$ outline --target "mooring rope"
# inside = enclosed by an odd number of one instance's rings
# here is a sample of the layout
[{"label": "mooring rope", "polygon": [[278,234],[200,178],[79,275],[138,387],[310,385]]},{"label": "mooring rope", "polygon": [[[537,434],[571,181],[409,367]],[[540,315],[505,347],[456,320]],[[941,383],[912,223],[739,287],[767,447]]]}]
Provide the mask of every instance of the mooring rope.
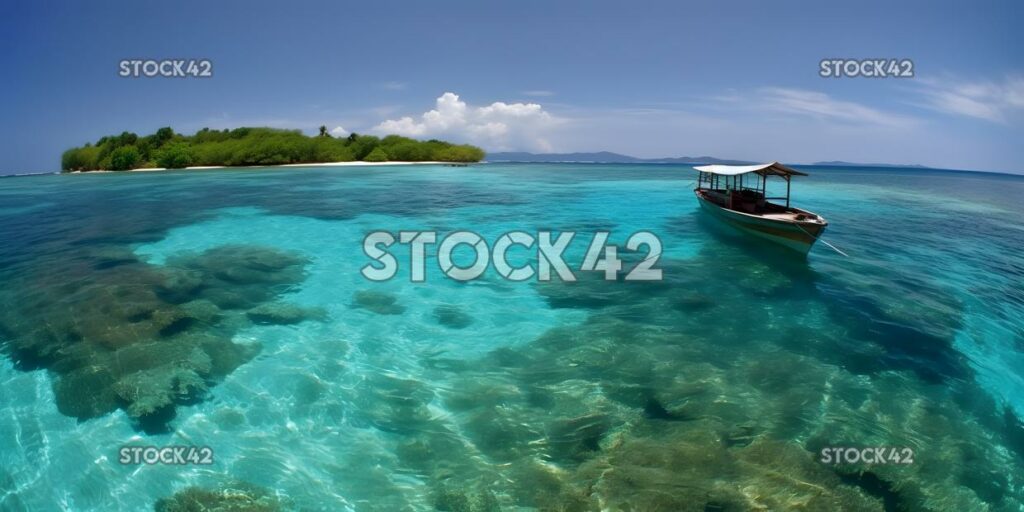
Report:
[{"label": "mooring rope", "polygon": [[824,244],[845,257],[849,257],[849,255],[844,252],[828,242],[818,237],[816,237],[807,231],[801,226],[798,224],[793,224],[805,233]]}]

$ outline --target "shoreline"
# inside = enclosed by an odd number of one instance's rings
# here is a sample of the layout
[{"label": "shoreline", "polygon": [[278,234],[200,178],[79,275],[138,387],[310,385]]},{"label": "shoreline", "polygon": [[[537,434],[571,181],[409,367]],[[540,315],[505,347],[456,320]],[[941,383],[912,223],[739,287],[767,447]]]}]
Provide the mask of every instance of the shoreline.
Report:
[{"label": "shoreline", "polygon": [[[289,167],[347,167],[425,165],[464,166],[475,164],[575,164],[598,165],[639,165],[666,166],[671,165],[692,166],[692,164],[665,162],[649,162],[627,163],[618,162],[522,161],[507,160],[489,161],[485,159],[477,162],[416,161],[418,162],[400,161],[370,162],[358,161],[305,163],[240,166],[191,166],[183,168],[141,168],[121,171],[103,170],[63,172],[59,171],[11,174],[0,174],[0,178],[23,177],[55,174],[56,175],[102,173],[146,172],[230,169],[249,169]],[[956,169],[949,169],[923,166],[903,167],[893,165],[872,167],[869,169],[881,171],[891,170],[929,172],[950,172],[968,175],[979,174],[1016,178],[1024,178],[1024,172]],[[848,169],[854,166],[814,164],[791,164],[803,168],[833,168]]]},{"label": "shoreline", "polygon": [[423,161],[412,162],[402,161],[369,162],[361,161],[348,161],[346,162],[329,162],[307,163],[260,165],[244,166],[192,166],[181,168],[140,168],[116,171],[112,170],[74,171],[61,174],[121,173],[130,172],[154,172],[200,170],[229,169],[283,168],[292,167],[348,167],[381,166],[420,165],[455,165],[460,166],[470,164],[463,162]]}]

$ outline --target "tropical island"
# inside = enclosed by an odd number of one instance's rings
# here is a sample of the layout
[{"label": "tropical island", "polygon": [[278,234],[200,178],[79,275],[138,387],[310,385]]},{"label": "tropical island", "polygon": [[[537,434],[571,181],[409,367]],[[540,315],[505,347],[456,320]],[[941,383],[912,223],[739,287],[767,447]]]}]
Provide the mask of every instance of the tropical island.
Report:
[{"label": "tropical island", "polygon": [[95,143],[69,149],[62,154],[61,167],[63,172],[80,172],[106,170],[117,171],[151,168],[179,169],[189,167],[218,167],[329,163],[338,162],[451,162],[466,163],[481,161],[486,153],[476,146],[451,143],[434,139],[422,141],[396,135],[381,137],[353,133],[345,137],[332,137],[322,125],[317,136],[306,136],[298,130],[287,130],[262,127],[246,127],[219,130],[204,128],[190,136],[177,133],[170,127],[161,128],[153,134],[142,137],[127,131],[118,135],[102,137]]}]

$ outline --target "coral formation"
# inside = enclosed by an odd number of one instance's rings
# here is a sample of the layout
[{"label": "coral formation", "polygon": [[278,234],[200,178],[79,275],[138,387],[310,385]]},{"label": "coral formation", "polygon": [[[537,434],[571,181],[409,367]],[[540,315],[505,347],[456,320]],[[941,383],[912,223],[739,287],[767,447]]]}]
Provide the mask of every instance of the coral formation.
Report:
[{"label": "coral formation", "polygon": [[203,399],[210,386],[253,357],[259,351],[259,345],[235,343],[231,338],[247,316],[254,322],[289,323],[323,316],[321,311],[307,310],[271,301],[304,278],[304,259],[268,248],[245,246],[222,246],[202,253],[177,255],[163,266],[147,264],[123,251],[111,250],[90,254],[63,269],[29,277],[34,293],[0,313],[0,323],[10,340],[4,347],[22,368],[47,368],[52,372],[58,408],[67,415],[86,420],[122,408],[146,432],[162,431],[174,416],[175,406]]},{"label": "coral formation", "polygon": [[371,290],[360,290],[353,295],[354,301],[352,307],[364,309],[380,315],[395,315],[404,313],[406,308],[397,303],[397,298],[393,294]]},{"label": "coral formation", "polygon": [[[324,357],[281,367],[288,377],[272,383],[289,425],[278,425],[265,400],[227,404],[208,415],[210,424],[234,439],[255,432],[291,441],[306,467],[276,481],[290,491],[309,482],[311,501],[326,489],[359,510],[704,510],[937,510],[1020,511],[1024,502],[1024,429],[1018,417],[977,386],[970,366],[952,344],[969,323],[969,312],[948,283],[931,282],[928,271],[867,257],[797,264],[731,239],[726,250],[689,218],[666,225],[705,245],[691,260],[661,259],[665,282],[605,282],[601,275],[583,274],[579,282],[535,285],[550,307],[586,312],[585,322],[561,325],[531,340],[502,344],[490,326],[465,322],[468,309],[445,306],[403,318],[403,337],[378,332],[366,337],[325,329],[314,350]],[[171,222],[195,221],[211,208],[234,202],[261,206],[270,211],[344,220],[368,211],[411,216],[444,211],[438,224],[462,222],[452,206],[510,204],[523,197],[466,182],[431,185],[430,194],[406,194],[423,189],[422,181],[407,179],[336,193],[337,175],[320,178],[311,170],[309,181],[291,186],[272,173],[261,174],[259,187],[237,184],[230,195],[200,187],[164,188],[163,209],[149,208],[151,197],[101,202],[105,188],[64,202],[6,239],[0,260],[6,290],[0,290],[0,331],[5,351],[20,368],[48,370],[61,412],[84,420],[122,408],[149,432],[165,428],[179,405],[201,400],[223,377],[256,355],[259,345],[233,342],[233,333],[253,323],[283,324],[317,319],[323,313],[293,305],[283,295],[303,280],[302,258],[258,247],[226,246],[201,255],[179,255],[163,265],[145,264],[126,249],[133,243],[160,239]],[[225,510],[288,507],[236,483],[214,488],[190,488],[161,501],[158,510]],[[818,459],[823,447],[882,445],[914,448],[913,465],[825,464]],[[352,297],[354,324],[369,314],[403,314],[411,303],[402,295],[363,290]],[[243,477],[294,465],[268,447],[234,461],[225,470]],[[970,263],[992,275],[1007,275],[1005,258],[1020,240],[1002,230],[982,246],[999,248]],[[438,334],[462,341],[477,335],[495,349],[485,355],[417,344],[418,333]],[[963,288],[995,304],[1021,304],[1021,287],[974,284]],[[19,480],[0,467],[0,493],[17,509]],[[557,230],[593,229],[614,224],[597,218],[580,223],[552,221]],[[522,293],[518,285],[486,280],[462,286],[485,286],[496,293]],[[880,251],[872,233],[862,250],[910,258],[917,253]],[[567,205],[579,200],[578,190],[565,188],[558,197]],[[998,318],[1012,327],[1017,316],[1004,313]],[[506,210],[481,213],[507,220]],[[850,234],[855,223],[835,222]]]},{"label": "coral formation", "polygon": [[[935,327],[912,333],[919,347],[897,358],[890,351],[908,350],[899,339],[916,325],[905,319],[889,319],[889,311],[823,298],[818,276],[787,267],[769,279],[762,266],[735,267],[731,273],[706,270],[729,266],[728,257],[700,258],[693,262],[664,261],[671,270],[665,283],[606,282],[599,276],[583,276],[579,282],[536,285],[552,306],[585,309],[592,313],[581,326],[556,327],[526,345],[498,349],[477,360],[460,364],[440,358],[422,362],[431,373],[397,388],[386,384],[372,403],[396,401],[402,405],[375,410],[375,422],[402,436],[395,449],[400,467],[426,477],[439,510],[486,510],[492,496],[501,508],[531,507],[546,510],[864,510],[1015,510],[1023,504],[1024,462],[1019,448],[1020,426],[975,385]],[[822,463],[819,452],[826,446],[906,446],[915,450],[914,464],[851,465]],[[753,294],[777,296],[771,303],[746,307],[738,323],[721,307]],[[689,287],[696,271],[728,276],[717,283],[714,301]],[[440,390],[449,418],[429,415],[433,381],[449,383]],[[796,331],[771,319],[778,310],[801,317],[800,324],[816,330]],[[855,311],[871,314],[873,327],[859,327]],[[468,445],[450,439],[455,431]],[[860,350],[843,352],[854,343]]]},{"label": "coral formation", "polygon": [[246,313],[249,319],[258,324],[271,324],[286,325],[298,323],[308,320],[321,320],[325,318],[327,312],[322,308],[305,308],[291,304],[281,303],[271,303],[257,306]]},{"label": "coral formation", "polygon": [[457,306],[453,305],[438,305],[433,312],[435,318],[440,325],[454,329],[462,329],[468,327],[473,321],[472,317]]},{"label": "coral formation", "polygon": [[280,499],[270,494],[268,490],[243,482],[234,482],[211,489],[196,487],[188,487],[176,493],[171,497],[158,500],[154,506],[155,512],[277,512],[286,509]]}]

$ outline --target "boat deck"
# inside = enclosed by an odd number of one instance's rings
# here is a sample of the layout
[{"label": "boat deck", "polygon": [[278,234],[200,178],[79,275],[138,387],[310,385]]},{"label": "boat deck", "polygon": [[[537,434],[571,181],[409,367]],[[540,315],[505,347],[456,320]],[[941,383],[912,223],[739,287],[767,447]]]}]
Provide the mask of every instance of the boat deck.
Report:
[{"label": "boat deck", "polygon": [[711,202],[727,210],[743,214],[776,221],[799,223],[824,223],[824,219],[813,213],[797,208],[789,207],[765,201],[763,197],[738,194],[733,194],[731,198],[729,190],[700,190],[698,193]]},{"label": "boat deck", "polygon": [[[768,164],[748,166],[709,165],[695,167],[700,173],[694,192],[699,200],[702,209],[739,230],[783,245],[805,255],[828,226],[828,222],[822,217],[812,212],[790,206],[790,181],[793,176],[802,176],[806,174],[775,162]],[[780,197],[767,197],[767,176],[781,176],[786,182],[785,195]],[[755,178],[744,186],[744,175]],[[771,200],[785,200],[783,204],[772,203]]]},{"label": "boat deck", "polygon": [[790,221],[804,220],[802,219],[798,219],[798,216],[805,215],[797,212],[774,212],[772,213],[754,213],[752,214],[768,219]]}]

